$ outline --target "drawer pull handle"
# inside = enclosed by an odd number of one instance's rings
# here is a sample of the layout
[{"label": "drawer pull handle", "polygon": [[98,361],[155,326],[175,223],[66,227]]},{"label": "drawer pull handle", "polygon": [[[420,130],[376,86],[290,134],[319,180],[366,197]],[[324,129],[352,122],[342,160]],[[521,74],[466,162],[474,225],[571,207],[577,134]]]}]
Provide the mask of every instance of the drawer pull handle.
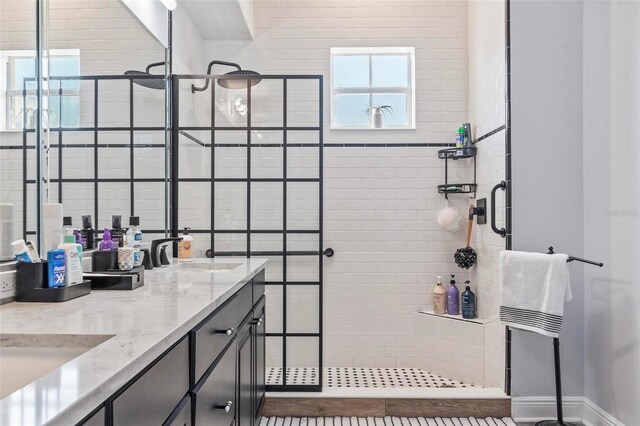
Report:
[{"label": "drawer pull handle", "polygon": [[264,319],[264,315],[257,320],[253,320],[252,324],[258,326],[256,327],[261,327],[263,323]]},{"label": "drawer pull handle", "polygon": [[231,410],[233,404],[232,401],[229,401],[224,407],[224,409],[225,413],[229,413]]},{"label": "drawer pull handle", "polygon": [[223,330],[216,330],[215,329],[214,334],[224,334],[228,336],[231,336],[234,332],[235,331],[233,327],[230,327],[230,328]]}]

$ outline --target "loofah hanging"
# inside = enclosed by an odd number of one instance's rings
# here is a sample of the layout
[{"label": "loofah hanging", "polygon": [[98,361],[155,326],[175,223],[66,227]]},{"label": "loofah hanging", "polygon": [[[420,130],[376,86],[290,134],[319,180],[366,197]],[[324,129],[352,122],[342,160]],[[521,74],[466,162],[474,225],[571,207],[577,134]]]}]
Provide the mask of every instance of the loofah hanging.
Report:
[{"label": "loofah hanging", "polygon": [[437,219],[438,225],[443,229],[451,232],[455,232],[459,230],[460,216],[458,210],[447,202],[446,206],[438,212]]}]

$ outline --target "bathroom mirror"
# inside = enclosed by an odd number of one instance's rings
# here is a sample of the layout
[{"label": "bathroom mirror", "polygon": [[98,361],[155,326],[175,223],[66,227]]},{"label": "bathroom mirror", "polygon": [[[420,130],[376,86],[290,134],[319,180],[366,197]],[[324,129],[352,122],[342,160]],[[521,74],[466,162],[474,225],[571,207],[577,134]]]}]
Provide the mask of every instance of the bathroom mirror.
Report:
[{"label": "bathroom mirror", "polygon": [[[38,242],[42,221],[41,206],[46,203],[62,203],[64,216],[72,217],[72,227],[82,228],[84,216],[90,216],[92,228],[97,231],[112,226],[112,216],[121,215],[123,227],[128,225],[130,216],[138,216],[147,240],[164,234],[166,226],[166,131],[167,125],[166,90],[167,54],[165,37],[147,28],[135,15],[138,10],[116,0],[76,3],[55,0],[28,3],[0,0],[0,59],[2,66],[0,73],[0,158],[2,165],[0,176],[0,260],[12,260],[10,242],[21,237]],[[38,97],[36,79],[38,67],[42,78],[40,88],[41,121],[37,119]],[[40,58],[36,49],[36,31],[39,27],[42,48]],[[77,17],[74,29],[65,24],[70,16]],[[36,22],[36,3],[40,5],[40,23]]]}]

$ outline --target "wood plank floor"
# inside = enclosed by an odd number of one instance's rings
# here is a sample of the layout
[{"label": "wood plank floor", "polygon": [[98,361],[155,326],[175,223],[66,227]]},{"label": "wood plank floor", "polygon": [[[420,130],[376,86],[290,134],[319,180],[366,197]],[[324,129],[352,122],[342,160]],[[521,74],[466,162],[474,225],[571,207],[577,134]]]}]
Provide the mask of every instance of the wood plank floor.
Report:
[{"label": "wood plank floor", "polygon": [[509,418],[441,418],[439,417],[435,418],[415,417],[411,418],[403,417],[392,417],[388,416],[386,417],[263,417],[260,426],[516,426],[515,422]]}]

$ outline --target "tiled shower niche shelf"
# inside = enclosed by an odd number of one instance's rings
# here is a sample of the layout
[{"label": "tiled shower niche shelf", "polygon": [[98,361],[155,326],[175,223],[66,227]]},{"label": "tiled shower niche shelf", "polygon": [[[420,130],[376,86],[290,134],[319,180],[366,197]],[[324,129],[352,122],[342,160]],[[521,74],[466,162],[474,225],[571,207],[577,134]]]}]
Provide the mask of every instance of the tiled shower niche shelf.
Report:
[{"label": "tiled shower niche shelf", "polygon": [[477,148],[473,146],[467,147],[458,147],[443,149],[438,151],[438,159],[450,159],[455,160],[475,157],[477,153]]},{"label": "tiled shower niche shelf", "polygon": [[447,319],[482,325],[492,322],[494,320],[488,319],[477,318],[473,319],[465,319],[460,315],[437,314],[432,311],[418,311],[419,314],[426,315]]}]

